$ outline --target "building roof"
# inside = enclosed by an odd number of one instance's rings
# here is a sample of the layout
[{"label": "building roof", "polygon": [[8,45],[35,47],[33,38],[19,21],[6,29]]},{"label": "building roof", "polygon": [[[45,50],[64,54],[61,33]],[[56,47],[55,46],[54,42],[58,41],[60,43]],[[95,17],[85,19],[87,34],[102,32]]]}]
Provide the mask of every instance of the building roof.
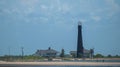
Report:
[{"label": "building roof", "polygon": [[39,52],[50,53],[56,53],[58,52],[52,49],[48,50],[39,50]]},{"label": "building roof", "polygon": [[37,53],[59,53],[55,50],[50,48],[46,50],[37,50],[36,54]]}]

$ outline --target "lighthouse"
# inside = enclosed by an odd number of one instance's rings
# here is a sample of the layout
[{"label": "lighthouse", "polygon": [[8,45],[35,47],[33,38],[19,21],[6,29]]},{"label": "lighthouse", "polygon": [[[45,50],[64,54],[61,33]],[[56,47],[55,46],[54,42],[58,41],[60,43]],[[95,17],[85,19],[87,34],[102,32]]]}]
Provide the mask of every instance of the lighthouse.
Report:
[{"label": "lighthouse", "polygon": [[79,20],[78,25],[78,33],[77,46],[77,58],[82,58],[84,53],[83,50],[84,50],[82,38],[82,24]]}]

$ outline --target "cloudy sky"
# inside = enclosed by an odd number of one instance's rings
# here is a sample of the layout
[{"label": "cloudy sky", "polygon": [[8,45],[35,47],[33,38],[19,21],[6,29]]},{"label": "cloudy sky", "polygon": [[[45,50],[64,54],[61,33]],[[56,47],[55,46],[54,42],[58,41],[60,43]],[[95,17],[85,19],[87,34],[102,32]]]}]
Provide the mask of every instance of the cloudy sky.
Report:
[{"label": "cloudy sky", "polygon": [[11,55],[20,55],[21,53],[21,47],[24,47],[24,51],[26,55],[31,54],[32,54],[38,49],[47,49],[49,46],[54,49],[59,51],[63,48],[64,48],[66,53],[68,53],[72,50],[76,50],[77,44],[77,29],[78,21],[82,21],[82,29],[84,48],[87,49],[93,48],[95,49],[95,53],[100,53],[106,55],[110,54],[115,55],[117,54],[120,55],[120,0],[0,0],[0,55],[5,55],[9,53],[9,49]]}]

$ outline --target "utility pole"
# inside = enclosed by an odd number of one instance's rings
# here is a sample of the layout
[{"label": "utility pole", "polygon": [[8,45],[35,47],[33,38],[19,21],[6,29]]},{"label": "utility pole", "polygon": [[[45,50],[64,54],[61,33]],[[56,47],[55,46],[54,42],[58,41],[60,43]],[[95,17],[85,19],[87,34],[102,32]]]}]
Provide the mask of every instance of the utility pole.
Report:
[{"label": "utility pole", "polygon": [[23,49],[25,48],[21,47],[22,59],[23,62],[24,50]]},{"label": "utility pole", "polygon": [[10,47],[8,47],[9,53],[8,55],[10,56]]},{"label": "utility pole", "polygon": [[8,47],[8,57],[7,59],[9,62],[11,57],[10,56],[10,47]]}]

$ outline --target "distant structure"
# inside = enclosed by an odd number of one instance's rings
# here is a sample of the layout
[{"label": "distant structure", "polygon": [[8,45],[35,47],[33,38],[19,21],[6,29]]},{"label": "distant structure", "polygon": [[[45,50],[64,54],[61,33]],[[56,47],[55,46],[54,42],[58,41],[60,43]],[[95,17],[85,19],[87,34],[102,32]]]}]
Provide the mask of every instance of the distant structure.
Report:
[{"label": "distant structure", "polygon": [[46,50],[37,50],[34,55],[36,56],[49,57],[56,57],[58,52],[55,50],[50,48],[50,47]]},{"label": "distant structure", "polygon": [[93,58],[94,53],[94,49],[89,49],[91,50],[84,49],[83,45],[82,36],[82,24],[79,20],[78,25],[78,33],[77,46],[77,51],[70,51],[70,55],[72,55],[72,57],[77,58]]},{"label": "distant structure", "polygon": [[[91,58],[92,59],[94,54],[93,53],[93,49],[87,50],[88,49],[84,49],[83,52],[84,53],[83,57],[86,58]],[[77,56],[77,51],[70,51],[70,55],[74,58],[78,57]],[[91,50],[92,50],[92,51],[91,52]]]},{"label": "distant structure", "polygon": [[92,49],[90,49],[90,58],[93,59],[94,53],[94,48]]},{"label": "distant structure", "polygon": [[77,46],[77,58],[82,58],[84,53],[83,52],[84,46],[83,48],[82,35],[82,24],[79,20],[78,25],[78,33]]}]

